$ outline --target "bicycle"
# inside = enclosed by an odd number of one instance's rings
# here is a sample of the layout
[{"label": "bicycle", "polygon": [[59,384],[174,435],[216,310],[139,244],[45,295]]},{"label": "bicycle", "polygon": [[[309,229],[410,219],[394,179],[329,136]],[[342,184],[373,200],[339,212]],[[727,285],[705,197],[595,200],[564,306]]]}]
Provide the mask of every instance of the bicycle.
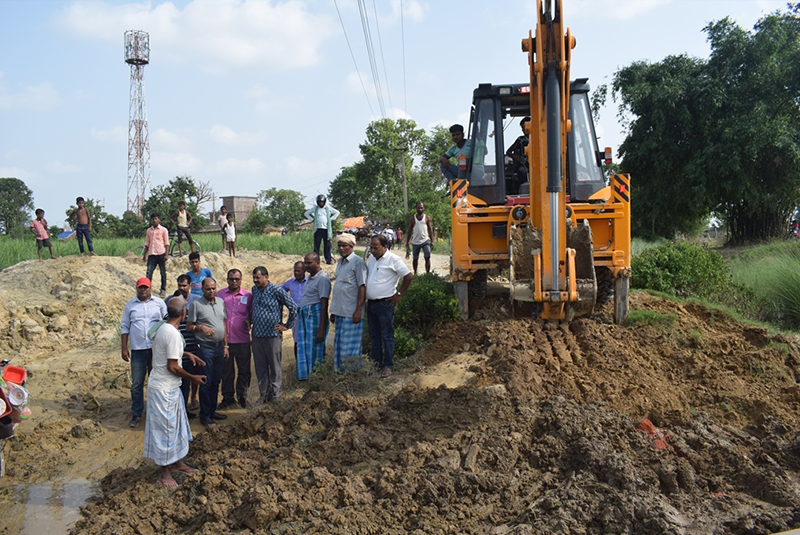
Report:
[{"label": "bicycle", "polygon": [[[174,257],[178,257],[188,253],[186,251],[180,252],[178,246],[178,234],[175,230],[170,236],[170,241],[169,256]],[[195,252],[201,252],[201,248],[199,243],[192,238],[192,243]],[[189,251],[191,251],[193,247],[189,246]],[[188,240],[180,243],[187,243],[188,246]]]}]

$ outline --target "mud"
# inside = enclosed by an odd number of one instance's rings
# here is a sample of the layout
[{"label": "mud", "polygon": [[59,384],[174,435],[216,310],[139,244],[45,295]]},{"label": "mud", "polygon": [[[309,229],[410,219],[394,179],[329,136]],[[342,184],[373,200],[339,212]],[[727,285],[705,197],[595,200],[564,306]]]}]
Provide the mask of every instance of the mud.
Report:
[{"label": "mud", "polygon": [[540,228],[526,227],[511,228],[510,245],[514,253],[513,271],[515,280],[530,280],[534,279],[535,273],[532,255],[532,251],[536,249],[540,249],[542,241]]},{"label": "mud", "polygon": [[[440,326],[429,344],[386,381],[367,371],[341,376],[324,373],[303,384],[294,382],[291,358],[284,358],[285,401],[232,412],[229,419],[209,431],[198,426],[187,462],[202,469],[202,473],[177,476],[180,486],[171,491],[156,484],[157,468],[141,458],[141,431],[126,428],[129,401],[124,367],[115,344],[96,343],[77,349],[73,340],[86,340],[88,326],[64,336],[64,351],[43,350],[21,336],[25,364],[32,372],[31,385],[47,385],[55,394],[31,391],[46,403],[15,440],[9,475],[0,487],[0,505],[13,511],[8,483],[81,477],[100,482],[102,494],[86,507],[73,532],[89,534],[128,533],[493,533],[765,534],[800,527],[800,387],[800,353],[795,335],[771,335],[763,328],[743,325],[720,311],[634,292],[632,310],[652,310],[671,321],[622,327],[613,324],[608,306],[592,318],[560,323],[509,317],[507,301],[487,299],[481,320]],[[291,268],[291,256],[264,260],[271,272]],[[50,345],[59,342],[45,327]],[[125,259],[114,268],[125,272]],[[42,308],[55,298],[42,298]]]}]

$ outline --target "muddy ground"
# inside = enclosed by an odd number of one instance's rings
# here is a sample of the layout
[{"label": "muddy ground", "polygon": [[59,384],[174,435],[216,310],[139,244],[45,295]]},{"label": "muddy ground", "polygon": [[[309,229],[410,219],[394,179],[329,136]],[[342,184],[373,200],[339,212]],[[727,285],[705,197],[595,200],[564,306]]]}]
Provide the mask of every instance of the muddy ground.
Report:
[{"label": "muddy ground", "polygon": [[[207,432],[198,424],[188,461],[203,472],[180,477],[177,491],[156,484],[157,468],[140,456],[143,428],[128,430],[129,384],[118,346],[118,315],[143,267],[135,258],[66,259],[14,266],[0,273],[1,352],[29,369],[34,418],[22,425],[9,456],[9,476],[0,483],[0,508],[7,511],[5,533],[17,533],[13,485],[82,477],[99,482],[103,494],[87,507],[74,532],[91,534],[126,533],[513,533],[762,534],[800,527],[800,387],[800,347],[794,335],[771,335],[763,328],[742,325],[722,312],[634,292],[632,309],[658,312],[655,321],[621,328],[612,324],[609,310],[568,324],[509,317],[506,302],[492,296],[480,304],[479,320],[436,327],[432,342],[386,381],[366,370],[341,377],[325,371],[303,385],[294,382],[292,358],[285,358],[286,392],[283,402],[228,412],[232,417]],[[294,257],[244,253],[234,261],[210,253],[205,262],[219,278],[233,264],[247,273],[257,264],[268,265],[273,282],[287,279]],[[186,260],[170,260],[170,279],[178,275]],[[439,257],[433,265],[447,271],[447,257]],[[284,355],[291,355],[291,338],[286,338]]]}]

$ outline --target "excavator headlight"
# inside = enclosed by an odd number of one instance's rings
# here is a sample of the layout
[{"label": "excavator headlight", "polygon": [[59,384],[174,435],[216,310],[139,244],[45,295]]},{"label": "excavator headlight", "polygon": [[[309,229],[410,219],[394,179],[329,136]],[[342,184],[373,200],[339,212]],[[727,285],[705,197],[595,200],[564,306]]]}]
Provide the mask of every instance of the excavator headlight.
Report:
[{"label": "excavator headlight", "polygon": [[512,217],[519,222],[520,221],[524,220],[526,217],[526,210],[522,207],[517,207],[513,209],[512,213]]}]

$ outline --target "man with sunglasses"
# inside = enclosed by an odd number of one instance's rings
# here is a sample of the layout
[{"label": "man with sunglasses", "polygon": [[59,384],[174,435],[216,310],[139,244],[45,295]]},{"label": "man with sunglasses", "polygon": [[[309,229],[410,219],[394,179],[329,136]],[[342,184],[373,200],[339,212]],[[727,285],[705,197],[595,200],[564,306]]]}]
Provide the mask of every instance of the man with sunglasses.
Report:
[{"label": "man with sunglasses", "polygon": [[251,352],[250,321],[252,310],[252,295],[250,291],[241,288],[242,274],[240,270],[233,268],[227,272],[227,287],[217,292],[217,297],[223,300],[225,304],[229,352],[230,357],[223,362],[223,367],[221,384],[222,400],[218,408],[222,410],[238,402],[240,408],[247,408],[246,394],[251,382]]}]

